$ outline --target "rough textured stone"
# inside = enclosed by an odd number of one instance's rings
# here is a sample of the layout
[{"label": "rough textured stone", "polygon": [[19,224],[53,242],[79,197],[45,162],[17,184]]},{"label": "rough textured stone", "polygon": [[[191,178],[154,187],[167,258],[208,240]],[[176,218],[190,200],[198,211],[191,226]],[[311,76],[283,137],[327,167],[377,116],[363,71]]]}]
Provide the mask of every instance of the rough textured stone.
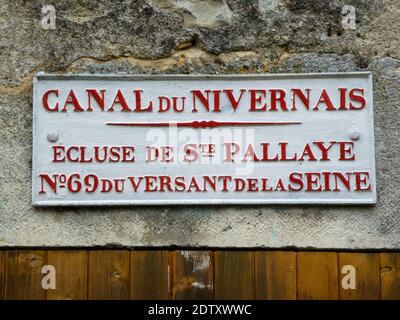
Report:
[{"label": "rough textured stone", "polygon": [[[344,31],[341,26],[341,9],[344,1],[278,0],[223,0],[191,1],[171,0],[125,1],[121,0],[83,1],[54,1],[57,12],[57,30],[42,30],[40,26],[41,9],[48,1],[4,0],[0,8],[0,135],[0,246],[170,246],[252,247],[351,248],[400,248],[400,185],[397,179],[400,174],[398,142],[400,138],[398,107],[400,97],[399,0],[350,0],[345,3],[356,7],[357,29]],[[63,73],[210,73],[320,72],[370,70],[374,73],[375,123],[378,195],[378,204],[374,206],[193,206],[86,208],[57,208],[35,209],[31,206],[31,138],[32,78],[36,71]]]}]

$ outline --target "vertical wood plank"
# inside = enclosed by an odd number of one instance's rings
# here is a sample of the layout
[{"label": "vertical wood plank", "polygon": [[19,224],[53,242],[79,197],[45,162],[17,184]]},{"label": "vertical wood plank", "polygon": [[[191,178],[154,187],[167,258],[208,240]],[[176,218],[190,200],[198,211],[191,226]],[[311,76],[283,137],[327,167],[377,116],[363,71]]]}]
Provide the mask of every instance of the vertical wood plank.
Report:
[{"label": "vertical wood plank", "polygon": [[5,255],[5,251],[0,250],[0,300],[4,300],[5,298]]},{"label": "vertical wood plank", "polygon": [[400,253],[380,253],[380,265],[381,287],[381,299],[400,300]]},{"label": "vertical wood plank", "polygon": [[[338,253],[339,264],[340,280],[339,287],[340,299],[345,300],[375,300],[380,299],[380,287],[379,264],[379,254],[375,253]],[[347,273],[341,274],[342,267],[347,265],[353,266],[355,269],[356,289],[344,289],[342,285],[342,279]]]},{"label": "vertical wood plank", "polygon": [[41,300],[45,299],[45,291],[42,287],[41,282],[44,275],[41,274],[42,267],[46,264],[46,252],[39,250],[15,250],[15,251],[6,251],[6,299],[11,300]]},{"label": "vertical wood plank", "polygon": [[130,299],[141,299],[145,300],[154,299],[164,300],[169,299],[169,290],[170,286],[169,281],[169,271],[170,273],[168,251],[161,251],[159,250],[155,251],[131,251],[131,272]]},{"label": "vertical wood plank", "polygon": [[70,250],[50,250],[48,253],[47,264],[55,267],[56,273],[56,289],[46,291],[46,299],[51,300],[59,300],[63,299],[68,300],[83,300],[87,299],[87,279],[88,255],[87,251],[81,250],[82,251]]},{"label": "vertical wood plank", "polygon": [[172,254],[172,299],[213,299],[213,259],[212,252],[208,251],[174,251]]},{"label": "vertical wood plank", "polygon": [[295,300],[297,296],[297,285],[296,262],[296,252],[272,251],[259,251],[255,253],[255,264],[256,274],[255,272],[256,299],[281,300]]},{"label": "vertical wood plank", "polygon": [[93,251],[89,251],[89,286],[88,295],[89,299],[108,300],[114,300],[118,299],[125,300],[129,298],[129,251],[121,250],[97,250]]},{"label": "vertical wood plank", "polygon": [[298,299],[304,300],[308,299],[317,300],[331,300],[338,299],[338,265],[337,254],[333,252],[299,252],[297,255],[297,267],[298,289]]},{"label": "vertical wood plank", "polygon": [[240,300],[245,299],[254,299],[255,295],[254,284],[254,252],[246,251],[247,252],[233,251],[215,251],[215,258],[214,283],[214,293],[215,299],[236,299]]}]

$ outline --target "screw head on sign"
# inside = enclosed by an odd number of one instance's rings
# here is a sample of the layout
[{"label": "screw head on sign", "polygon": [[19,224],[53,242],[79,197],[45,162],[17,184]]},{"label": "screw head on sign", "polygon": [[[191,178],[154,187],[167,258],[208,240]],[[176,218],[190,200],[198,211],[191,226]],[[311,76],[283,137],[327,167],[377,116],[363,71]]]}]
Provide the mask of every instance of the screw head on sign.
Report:
[{"label": "screw head on sign", "polygon": [[355,141],[360,139],[360,132],[355,130],[350,132],[350,136],[351,140]]},{"label": "screw head on sign", "polygon": [[54,133],[49,133],[47,136],[47,140],[50,142],[56,142],[58,139],[58,134],[53,132]]}]

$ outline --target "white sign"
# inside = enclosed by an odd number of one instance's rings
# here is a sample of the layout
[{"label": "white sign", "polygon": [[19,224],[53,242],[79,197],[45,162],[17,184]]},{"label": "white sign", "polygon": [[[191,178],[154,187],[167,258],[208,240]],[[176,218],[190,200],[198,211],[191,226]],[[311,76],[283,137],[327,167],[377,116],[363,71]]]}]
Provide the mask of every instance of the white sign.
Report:
[{"label": "white sign", "polygon": [[33,125],[33,205],[211,204],[305,204],[371,204],[376,202],[376,182],[375,177],[372,74],[366,72],[328,74],[292,74],[229,76],[169,76],[37,75],[34,82]]}]

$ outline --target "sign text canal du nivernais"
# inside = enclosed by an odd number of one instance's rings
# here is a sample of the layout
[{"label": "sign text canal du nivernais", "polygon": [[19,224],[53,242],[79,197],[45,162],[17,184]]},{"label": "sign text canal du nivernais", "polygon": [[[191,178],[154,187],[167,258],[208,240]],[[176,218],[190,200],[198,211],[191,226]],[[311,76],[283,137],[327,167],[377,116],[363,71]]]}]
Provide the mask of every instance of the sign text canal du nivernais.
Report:
[{"label": "sign text canal du nivernais", "polygon": [[359,72],[343,74],[256,75],[242,76],[167,76],[37,75],[34,82],[33,204],[38,205],[206,204],[319,203],[376,203],[372,86],[372,74]]}]

